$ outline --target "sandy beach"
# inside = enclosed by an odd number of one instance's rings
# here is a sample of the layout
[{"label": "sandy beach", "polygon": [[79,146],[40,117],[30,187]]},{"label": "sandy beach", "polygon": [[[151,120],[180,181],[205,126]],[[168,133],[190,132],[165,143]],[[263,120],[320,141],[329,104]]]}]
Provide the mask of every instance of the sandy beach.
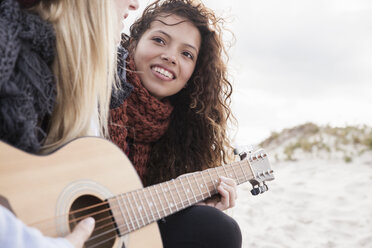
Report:
[{"label": "sandy beach", "polygon": [[301,161],[294,161],[272,163],[276,179],[269,183],[269,191],[257,196],[252,196],[249,192],[251,188],[249,182],[239,186],[238,193],[239,198],[232,214],[240,225],[243,237],[243,247],[267,248],[282,247],[324,247],[331,248],[335,247],[360,248],[372,247],[372,164],[366,160],[357,160],[351,163],[334,160],[309,159]]}]

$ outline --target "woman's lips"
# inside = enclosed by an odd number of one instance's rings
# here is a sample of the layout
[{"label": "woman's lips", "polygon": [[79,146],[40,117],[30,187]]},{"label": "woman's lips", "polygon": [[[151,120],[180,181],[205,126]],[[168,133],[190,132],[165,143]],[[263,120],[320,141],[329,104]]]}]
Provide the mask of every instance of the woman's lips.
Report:
[{"label": "woman's lips", "polygon": [[158,77],[163,80],[169,81],[175,79],[175,77],[174,73],[170,71],[163,67],[159,66],[152,66],[151,69],[154,74]]}]

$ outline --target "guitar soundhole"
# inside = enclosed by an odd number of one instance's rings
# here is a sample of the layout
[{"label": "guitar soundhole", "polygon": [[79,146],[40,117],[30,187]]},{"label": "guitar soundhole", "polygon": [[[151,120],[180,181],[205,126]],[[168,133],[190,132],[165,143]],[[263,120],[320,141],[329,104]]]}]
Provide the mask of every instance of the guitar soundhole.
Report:
[{"label": "guitar soundhole", "polygon": [[114,222],[109,206],[106,201],[102,201],[102,200],[94,196],[90,195],[85,195],[76,199],[73,203],[70,210],[69,220],[71,231],[79,221],[89,216],[93,217],[96,221],[95,228],[92,235],[85,244],[85,248],[94,247],[113,247],[115,240],[117,236],[117,228]]}]

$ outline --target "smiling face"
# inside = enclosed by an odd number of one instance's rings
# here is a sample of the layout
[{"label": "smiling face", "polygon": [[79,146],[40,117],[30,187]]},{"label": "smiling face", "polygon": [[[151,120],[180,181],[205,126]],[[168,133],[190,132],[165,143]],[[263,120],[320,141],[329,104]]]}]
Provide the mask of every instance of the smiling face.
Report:
[{"label": "smiling face", "polygon": [[142,83],[149,93],[159,99],[176,94],[184,87],[190,78],[194,70],[199,52],[201,41],[201,37],[197,28],[186,19],[175,15],[170,15],[165,17],[159,17],[152,22],[150,27],[141,37],[134,51],[134,57],[135,65]]}]

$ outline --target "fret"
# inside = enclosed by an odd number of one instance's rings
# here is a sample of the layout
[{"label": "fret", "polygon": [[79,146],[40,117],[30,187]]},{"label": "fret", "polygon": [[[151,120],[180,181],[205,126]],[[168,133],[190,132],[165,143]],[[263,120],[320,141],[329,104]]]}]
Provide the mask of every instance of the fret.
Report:
[{"label": "fret", "polygon": [[205,181],[204,174],[203,172],[199,173],[201,174],[204,185],[206,185],[206,189],[209,197],[211,197],[211,195],[207,182]]},{"label": "fret", "polygon": [[127,198],[128,199],[129,205],[130,208],[132,212],[134,217],[135,217],[135,221],[136,221],[138,226],[136,227],[140,228],[141,226],[139,222],[138,217],[136,214],[130,199],[129,198],[129,194]]},{"label": "fret", "polygon": [[184,204],[179,192],[178,188],[176,184],[176,182],[173,178],[172,181],[176,190],[176,192],[179,198],[180,202],[182,206],[182,209],[185,208]]},{"label": "fret", "polygon": [[[149,187],[148,189],[150,194],[150,196],[152,200],[153,205],[155,208],[158,214],[158,217],[160,220],[161,216],[161,215],[158,209],[158,205],[156,204],[155,200],[151,191],[152,190],[150,189],[154,187]],[[150,207],[151,209],[151,204]]]},{"label": "fret", "polygon": [[123,219],[127,227],[128,232],[129,232],[131,231],[129,225],[128,225],[129,223],[126,218],[125,214],[119,201],[118,197],[115,197],[116,200],[120,210],[121,214],[123,217]]},{"label": "fret", "polygon": [[[219,185],[220,181],[220,177],[221,177],[219,173],[218,174],[218,170],[221,168],[216,168],[216,173],[218,177],[219,178],[215,180],[216,184]],[[218,192],[218,191],[217,190],[217,192]]]},{"label": "fret", "polygon": [[[126,211],[128,214],[129,220],[130,218],[130,223],[132,224],[133,230],[135,230],[135,226],[130,214],[130,212],[129,212],[127,204],[125,204],[124,199],[124,195],[122,194],[120,195],[123,203],[125,207]],[[131,231],[130,228],[129,231]]]},{"label": "fret", "polygon": [[139,206],[137,200],[135,199],[134,192],[132,192],[128,193],[132,196],[132,198],[134,201],[136,208],[136,209],[139,214],[142,221],[144,227],[146,225],[143,218],[142,213],[141,213],[143,209],[141,208],[143,207]]},{"label": "fret", "polygon": [[197,172],[193,173],[193,176],[197,186],[201,194],[202,199],[203,198],[203,194],[200,187],[196,177],[196,173]]},{"label": "fret", "polygon": [[239,177],[236,172],[234,168],[236,166],[232,165],[231,166],[232,169],[238,184],[240,184],[239,181]]},{"label": "fret", "polygon": [[[215,170],[218,178],[220,178],[220,173],[219,175],[218,170],[221,169],[217,167]],[[216,179],[216,184],[218,182]]]},{"label": "fret", "polygon": [[166,215],[166,211],[164,210],[166,210],[163,205],[161,198],[160,200],[160,195],[156,188],[157,185],[154,185],[155,192],[157,197],[158,197],[160,204],[164,213],[161,215],[164,216]]},{"label": "fret", "polygon": [[168,198],[166,194],[165,194],[167,190],[166,188],[164,191],[163,185],[165,184],[161,183],[163,184],[159,184],[160,189],[161,187],[161,192],[162,192],[164,197],[169,209],[169,214],[173,213],[172,212],[172,207],[168,200]]},{"label": "fret", "polygon": [[[149,218],[146,210],[145,205],[144,205],[140,195],[139,196],[139,191],[141,190],[134,191],[138,194],[136,194],[138,199],[140,200],[140,207],[142,211],[142,213],[144,213],[145,214],[147,219],[147,223],[150,223],[150,219]],[[146,225],[144,221],[144,226]]]},{"label": "fret", "polygon": [[181,187],[182,185],[183,190],[185,193],[186,198],[188,202],[189,207],[191,205],[192,205],[189,198],[186,190],[183,184],[183,178],[179,178],[179,179],[181,183]]},{"label": "fret", "polygon": [[216,185],[215,185],[213,176],[211,175],[210,170],[212,169],[207,169],[207,171],[209,175],[209,176],[211,179],[211,181],[215,191],[214,193],[218,192],[217,191]]},{"label": "fret", "polygon": [[150,205],[148,200],[146,194],[147,189],[144,189],[143,192],[144,198],[148,208],[148,210],[151,214],[153,219],[152,221],[149,220],[149,224],[150,223],[153,221],[157,220],[156,219],[153,212],[151,208],[151,206],[155,205],[154,204]]},{"label": "fret", "polygon": [[172,190],[170,188],[169,183],[167,180],[166,184],[168,188],[170,194],[174,204],[176,208],[176,212],[177,211],[179,210],[176,202],[173,196]]},{"label": "fret", "polygon": [[199,202],[198,201],[194,192],[191,184],[188,177],[190,176],[186,175],[186,178],[188,182],[189,186],[191,189],[191,191],[195,199],[195,203]]},{"label": "fret", "polygon": [[244,170],[241,162],[239,162],[239,166],[241,169],[243,173],[245,180],[245,181],[249,181],[247,180],[249,179],[245,173],[245,170]]},{"label": "fret", "polygon": [[221,166],[223,169],[225,173],[226,177],[230,177],[228,174],[227,170],[226,172],[226,167],[225,166]]}]

